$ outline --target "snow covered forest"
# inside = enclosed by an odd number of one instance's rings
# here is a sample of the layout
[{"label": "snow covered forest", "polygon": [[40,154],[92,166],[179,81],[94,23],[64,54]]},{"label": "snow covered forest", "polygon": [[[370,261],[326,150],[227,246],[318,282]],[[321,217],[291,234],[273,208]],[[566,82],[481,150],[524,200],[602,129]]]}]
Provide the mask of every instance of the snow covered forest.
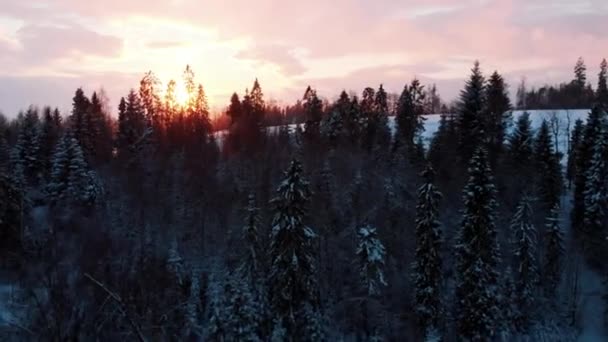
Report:
[{"label": "snow covered forest", "polygon": [[608,270],[605,261],[608,256],[608,65],[601,62],[597,85],[590,85],[582,58],[575,65],[573,79],[532,90],[520,83],[511,102],[508,85],[497,71],[486,75],[476,62],[456,102],[445,104],[434,86],[423,86],[416,78],[405,85],[401,94],[387,94],[382,86],[365,88],[361,93],[319,94],[310,86],[294,106],[267,105],[259,81],[241,95],[234,93],[223,116],[212,119],[203,86],[196,83],[194,73],[188,66],[183,75],[187,98],[179,102],[173,80],[164,88],[151,72],[112,109],[102,93],[75,90],[69,114],[49,107],[31,107],[12,118],[0,117],[0,340],[65,341],[592,341],[608,339]]}]

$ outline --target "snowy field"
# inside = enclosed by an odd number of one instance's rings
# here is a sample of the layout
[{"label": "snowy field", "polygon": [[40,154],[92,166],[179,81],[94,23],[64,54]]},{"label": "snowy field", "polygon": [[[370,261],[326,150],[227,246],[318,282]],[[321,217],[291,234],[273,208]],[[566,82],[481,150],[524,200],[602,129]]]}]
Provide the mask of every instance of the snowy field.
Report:
[{"label": "snowy field", "polygon": [[[543,119],[547,120],[551,127],[555,127],[558,134],[558,140],[559,152],[566,154],[569,136],[568,131],[573,129],[575,120],[580,119],[584,122],[590,109],[578,109],[576,110],[529,110],[530,118],[532,124],[532,128],[536,130],[541,124]],[[433,136],[438,129],[441,117],[441,114],[424,115],[425,119],[423,137],[425,144],[428,146]],[[226,130],[215,132],[215,137],[220,146],[227,134]],[[389,126],[393,134],[396,132],[396,125],[395,116],[389,117]],[[522,115],[524,111],[517,110],[512,112],[513,121],[510,130],[518,118]],[[280,126],[271,126],[266,129],[271,133],[276,133]],[[288,124],[290,132],[294,132],[297,126],[296,124]],[[553,126],[550,125],[553,121]]]}]

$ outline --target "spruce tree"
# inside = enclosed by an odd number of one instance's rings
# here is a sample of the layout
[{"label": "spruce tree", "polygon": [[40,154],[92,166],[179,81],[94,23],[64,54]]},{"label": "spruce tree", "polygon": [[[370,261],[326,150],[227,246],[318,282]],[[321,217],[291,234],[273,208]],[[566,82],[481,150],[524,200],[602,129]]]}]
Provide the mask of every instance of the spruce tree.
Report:
[{"label": "spruce tree", "polygon": [[322,117],[322,102],[318,97],[316,91],[309,86],[308,86],[304,94],[303,99],[303,105],[306,117],[304,135],[309,143],[313,143],[318,144],[320,136],[320,128]]},{"label": "spruce tree", "polygon": [[485,107],[486,99],[485,81],[479,66],[479,62],[476,61],[471,71],[471,75],[460,95],[458,114],[458,129],[460,154],[462,161],[466,163],[484,138],[485,127],[483,127],[484,123],[482,116],[482,112]]},{"label": "spruce tree", "polygon": [[49,177],[51,169],[53,150],[60,137],[61,129],[61,124],[55,119],[50,107],[46,107],[43,111],[43,116],[41,133],[39,141],[39,147],[41,162],[43,166],[43,173],[45,178]]},{"label": "spruce tree", "polygon": [[[584,226],[590,240],[596,244],[606,236],[606,226],[608,222],[606,218],[608,203],[608,167],[606,160],[608,160],[608,142],[607,131],[604,127],[600,132],[593,150],[593,156],[586,174],[584,197]],[[601,124],[606,125],[606,121]]]},{"label": "spruce tree", "polygon": [[558,157],[554,152],[548,125],[547,121],[543,120],[536,137],[534,159],[536,163],[536,172],[538,179],[538,189],[540,200],[544,204],[547,211],[557,204],[558,205],[563,183],[562,178],[561,166]]},{"label": "spruce tree", "polygon": [[545,228],[545,254],[543,272],[543,276],[545,296],[550,303],[554,303],[558,299],[556,295],[561,280],[562,268],[562,261],[564,254],[564,237],[559,218],[559,206],[555,205],[546,219]]},{"label": "spruce tree", "polygon": [[381,84],[377,92],[375,93],[374,106],[373,124],[375,125],[375,135],[374,139],[379,146],[379,147],[386,148],[389,144],[391,140],[391,135],[390,130],[388,126],[388,117],[390,113],[388,102],[388,95]]},{"label": "spruce tree", "polygon": [[569,144],[568,158],[567,165],[566,175],[569,183],[569,188],[576,177],[576,171],[578,151],[581,149],[581,145],[583,137],[584,127],[583,121],[578,118],[575,122],[572,132]]},{"label": "spruce tree", "polygon": [[503,145],[506,135],[506,131],[511,119],[511,103],[509,98],[508,89],[502,76],[495,70],[488,80],[487,91],[487,104],[484,117],[484,132],[488,135],[490,151],[493,160],[498,153],[502,152]]},{"label": "spruce tree", "polygon": [[302,177],[302,168],[299,161],[293,160],[285,174],[285,178],[277,188],[276,195],[271,201],[274,215],[270,240],[270,260],[271,264],[268,282],[269,288],[270,303],[276,318],[282,321],[281,325],[286,329],[288,336],[299,336],[301,340],[310,340],[311,336],[306,336],[307,321],[298,320],[298,314],[308,305],[318,311],[319,303],[313,242],[316,238],[314,231],[305,224],[305,218],[310,200],[311,193],[308,182]]},{"label": "spruce tree", "polygon": [[260,219],[259,212],[259,208],[257,208],[254,194],[253,193],[248,196],[248,203],[246,209],[245,223],[243,229],[243,240],[245,244],[245,251],[242,262],[240,266],[240,271],[244,276],[246,281],[248,281],[253,286],[261,274],[262,268],[261,262],[262,255],[261,244],[259,238]]},{"label": "spruce tree", "polygon": [[456,286],[456,318],[458,331],[461,337],[471,340],[478,341],[491,339],[495,334],[499,325],[498,292],[497,294],[498,276],[497,267],[500,261],[495,224],[495,212],[497,205],[495,198],[496,191],[491,173],[487,152],[482,148],[478,148],[471,160],[469,167],[469,180],[463,191],[464,210],[456,247],[456,267],[458,276]]},{"label": "spruce tree", "polygon": [[418,190],[418,202],[416,208],[416,246],[415,259],[413,270],[413,281],[415,288],[414,305],[421,327],[425,330],[437,327],[438,322],[443,313],[443,307],[441,299],[442,270],[441,249],[441,235],[438,208],[442,195],[433,184],[434,172],[429,165],[422,175],[425,182]]},{"label": "spruce tree", "polygon": [[69,118],[70,122],[70,127],[73,133],[74,138],[76,138],[81,146],[90,146],[90,142],[88,140],[88,113],[90,105],[90,100],[86,97],[82,88],[78,88],[75,93],[74,98],[73,96],[72,111]]},{"label": "spruce tree", "polygon": [[399,98],[396,116],[398,139],[407,146],[412,146],[415,142],[417,138],[424,130],[424,122],[425,118],[422,116],[424,113],[424,103],[425,97],[424,88],[417,79],[414,79],[409,86],[405,85],[403,90]]},{"label": "spruce tree", "polygon": [[509,165],[511,173],[518,175],[514,180],[511,189],[513,193],[518,194],[530,184],[533,180],[533,164],[534,143],[533,134],[529,117],[529,113],[524,112],[517,120],[513,131],[508,138],[507,155]]},{"label": "spruce tree", "polygon": [[604,122],[606,114],[602,110],[600,106],[595,106],[588,115],[583,134],[582,140],[576,153],[576,175],[574,181],[574,196],[571,218],[573,227],[578,230],[582,229],[584,224],[585,204],[585,196],[587,177],[594,154],[594,149],[600,138],[602,123]]},{"label": "spruce tree", "polygon": [[359,268],[359,273],[366,292],[368,296],[374,296],[379,294],[382,287],[387,285],[384,275],[384,261],[386,252],[383,244],[378,238],[376,228],[368,225],[359,228],[357,232],[358,240],[358,246],[356,252]]},{"label": "spruce tree", "polygon": [[254,290],[251,286],[251,283],[237,275],[232,275],[228,282],[226,310],[226,321],[225,328],[227,341],[261,341],[259,336],[260,328],[260,324],[263,320],[261,307],[257,301]]},{"label": "spruce tree", "polygon": [[598,103],[604,106],[605,110],[608,110],[608,87],[607,83],[608,73],[608,64],[606,60],[607,59],[603,59],[600,65],[600,71],[598,75],[598,84],[596,92],[596,97]]},{"label": "spruce tree", "polygon": [[18,134],[17,141],[11,153],[11,166],[13,177],[20,185],[37,185],[43,175],[44,165],[40,153],[40,146],[39,141],[41,134],[41,126],[37,108],[30,107],[25,114],[23,121]]},{"label": "spruce tree", "polygon": [[513,233],[514,254],[515,268],[515,296],[517,303],[519,317],[517,317],[515,322],[517,329],[523,332],[527,331],[533,318],[533,311],[535,307],[536,289],[538,282],[538,274],[536,260],[536,231],[532,222],[533,216],[530,197],[524,196],[517,207],[511,223],[511,229]]}]

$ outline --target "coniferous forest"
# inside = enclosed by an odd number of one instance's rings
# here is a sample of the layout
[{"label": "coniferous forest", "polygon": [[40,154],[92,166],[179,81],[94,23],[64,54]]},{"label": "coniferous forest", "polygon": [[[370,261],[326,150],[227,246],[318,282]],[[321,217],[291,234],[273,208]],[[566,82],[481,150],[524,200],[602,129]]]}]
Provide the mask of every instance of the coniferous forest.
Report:
[{"label": "coniferous forest", "polygon": [[[476,62],[456,102],[443,103],[435,86],[424,86],[417,80],[407,81],[400,94],[387,94],[382,85],[364,88],[361,93],[321,94],[309,86],[300,101],[288,107],[269,104],[257,79],[247,91],[233,94],[220,117],[212,117],[203,85],[197,84],[194,71],[188,66],[181,78],[187,94],[185,102],[177,100],[175,80],[163,86],[151,71],[111,109],[103,93],[74,90],[71,112],[32,106],[10,119],[0,115],[0,339],[9,341],[574,341],[585,334],[590,317],[608,329],[608,238],[608,94],[606,61],[601,62],[597,86],[588,83],[586,66],[581,58],[575,65],[573,79],[536,89],[517,84],[515,100],[511,101],[508,85],[497,71],[487,75]],[[559,148],[555,124],[556,116],[535,126],[529,109],[585,109],[587,117],[567,123],[567,149]],[[428,114],[441,115],[437,131],[429,139],[423,135]]]}]

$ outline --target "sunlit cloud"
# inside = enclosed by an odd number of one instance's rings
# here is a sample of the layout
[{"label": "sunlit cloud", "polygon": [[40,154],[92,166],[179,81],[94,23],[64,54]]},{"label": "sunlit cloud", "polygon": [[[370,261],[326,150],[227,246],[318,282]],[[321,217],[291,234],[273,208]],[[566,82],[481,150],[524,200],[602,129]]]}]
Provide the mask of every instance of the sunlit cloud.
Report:
[{"label": "sunlit cloud", "polygon": [[[136,80],[149,70],[154,71],[165,84],[171,79],[179,79],[186,64],[192,65],[198,81],[204,84],[213,107],[220,108],[227,104],[232,91],[243,92],[258,77],[266,95],[289,102],[301,97],[302,89],[309,82],[320,89],[322,96],[332,97],[342,89],[359,89],[364,84],[387,83],[388,90],[397,91],[414,76],[440,85],[439,90],[447,99],[456,96],[461,82],[468,73],[473,60],[479,59],[485,72],[499,69],[511,84],[526,74],[532,84],[552,83],[560,74],[569,77],[575,59],[582,55],[587,61],[591,82],[608,43],[604,33],[608,16],[608,3],[603,0],[557,1],[493,0],[384,0],[374,1],[326,0],[294,1],[261,0],[254,3],[244,0],[207,1],[185,0],[110,0],[102,2],[67,0],[18,2],[9,0],[0,0],[0,74],[14,81],[20,76],[56,76],[59,83],[94,75],[99,83],[116,82],[105,74],[123,74]],[[42,103],[44,98],[27,96],[7,96],[0,93],[0,109],[11,114],[33,102]],[[113,102],[137,85],[137,81],[106,86]],[[71,90],[54,99],[53,105],[69,105]],[[369,70],[384,71],[375,74]]]}]

